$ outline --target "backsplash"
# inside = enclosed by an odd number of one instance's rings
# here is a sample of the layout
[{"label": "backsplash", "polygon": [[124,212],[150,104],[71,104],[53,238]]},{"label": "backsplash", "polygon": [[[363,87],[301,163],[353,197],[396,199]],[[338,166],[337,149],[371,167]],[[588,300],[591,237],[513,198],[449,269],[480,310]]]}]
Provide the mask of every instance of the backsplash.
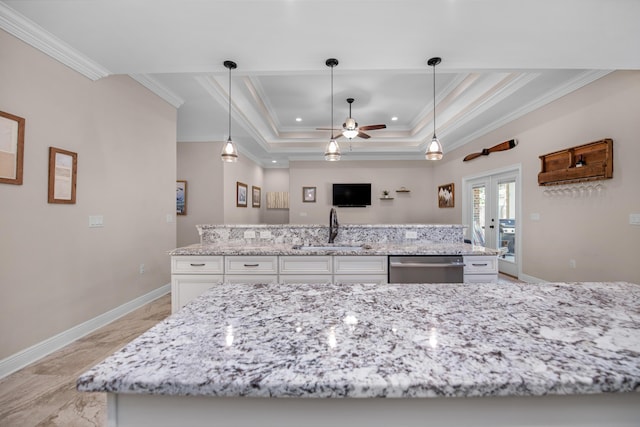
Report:
[{"label": "backsplash", "polygon": [[[232,243],[252,245],[261,244],[323,244],[328,242],[329,230],[328,225],[312,225],[308,224],[300,225],[289,224],[267,225],[252,224],[246,225],[207,225],[196,225],[200,236],[201,244]],[[334,244],[369,243],[413,243],[417,244],[436,243],[462,243],[464,226],[455,224],[449,225],[431,224],[383,225],[349,225],[340,225]],[[416,237],[408,240],[406,232],[414,232]],[[252,232],[256,237],[245,237],[247,232]]]}]

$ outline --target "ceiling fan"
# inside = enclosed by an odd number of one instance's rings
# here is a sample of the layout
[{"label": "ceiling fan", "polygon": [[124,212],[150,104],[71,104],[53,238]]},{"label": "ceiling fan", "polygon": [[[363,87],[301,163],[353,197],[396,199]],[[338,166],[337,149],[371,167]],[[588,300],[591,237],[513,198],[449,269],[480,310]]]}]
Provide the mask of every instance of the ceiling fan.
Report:
[{"label": "ceiling fan", "polygon": [[359,127],[357,122],[351,116],[351,106],[354,101],[354,98],[347,98],[347,102],[349,103],[349,117],[346,119],[342,129],[316,128],[318,130],[326,130],[341,131],[341,134],[334,135],[334,138],[339,138],[340,136],[344,136],[351,141],[354,137],[358,137],[366,139],[371,137],[363,131],[383,129],[386,128],[386,124],[368,125]]}]

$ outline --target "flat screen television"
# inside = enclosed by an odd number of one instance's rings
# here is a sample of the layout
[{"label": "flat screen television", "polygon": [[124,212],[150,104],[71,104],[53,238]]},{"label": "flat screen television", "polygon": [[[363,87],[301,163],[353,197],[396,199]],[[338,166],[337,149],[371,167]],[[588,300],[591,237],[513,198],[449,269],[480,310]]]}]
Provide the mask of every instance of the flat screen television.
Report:
[{"label": "flat screen television", "polygon": [[335,183],[333,185],[333,194],[332,205],[340,207],[363,207],[371,205],[371,183],[353,183],[351,184]]}]

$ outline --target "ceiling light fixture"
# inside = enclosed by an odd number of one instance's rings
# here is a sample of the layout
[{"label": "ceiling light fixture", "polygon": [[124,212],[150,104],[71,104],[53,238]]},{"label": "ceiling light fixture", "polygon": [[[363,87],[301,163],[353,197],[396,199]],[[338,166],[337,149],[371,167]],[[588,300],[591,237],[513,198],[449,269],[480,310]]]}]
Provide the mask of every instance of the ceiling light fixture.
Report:
[{"label": "ceiling light fixture", "polygon": [[226,68],[229,69],[229,80],[228,103],[229,108],[228,113],[229,117],[228,128],[229,132],[227,140],[223,147],[221,154],[221,158],[223,162],[237,162],[238,156],[237,148],[233,142],[231,136],[231,70],[237,68],[237,63],[228,60],[223,63]]},{"label": "ceiling light fixture", "polygon": [[333,68],[338,65],[338,60],[334,58],[328,58],[325,63],[327,66],[331,68],[331,131],[331,135],[330,140],[326,147],[324,156],[325,160],[330,161],[337,161],[341,159],[341,154],[339,146],[333,134],[333,109],[334,105],[333,98]]},{"label": "ceiling light fixture", "polygon": [[435,84],[435,68],[441,61],[441,57],[433,57],[428,60],[428,65],[433,67],[433,129],[434,127],[433,137],[427,148],[425,155],[427,160],[439,160],[443,158],[442,146],[436,135],[436,104],[435,97],[436,99]]}]

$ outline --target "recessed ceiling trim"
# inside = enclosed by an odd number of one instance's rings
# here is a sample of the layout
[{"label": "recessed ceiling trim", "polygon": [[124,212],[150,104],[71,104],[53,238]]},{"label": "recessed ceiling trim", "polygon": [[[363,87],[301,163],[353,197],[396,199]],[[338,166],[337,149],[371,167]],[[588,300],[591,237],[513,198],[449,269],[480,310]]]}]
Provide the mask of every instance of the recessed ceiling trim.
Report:
[{"label": "recessed ceiling trim", "polygon": [[272,114],[273,108],[261,85],[258,79],[246,77],[243,80],[247,88],[259,110],[261,111],[263,116],[266,120],[271,128],[271,130],[276,137],[281,137],[278,130],[281,126],[276,115]]},{"label": "recessed ceiling trim", "polygon": [[[552,102],[559,98],[572,92],[612,72],[612,70],[588,70],[553,90],[547,92],[539,97],[504,116],[499,120],[494,121],[448,146],[448,151],[458,148],[472,141],[521,117],[526,114]],[[443,133],[451,132],[450,128]]]},{"label": "recessed ceiling trim", "polygon": [[0,2],[0,27],[4,30],[54,59],[94,81],[112,74],[112,73],[101,65],[87,57],[67,44],[32,21],[17,12],[2,2]]},{"label": "recessed ceiling trim", "polygon": [[[264,150],[268,153],[270,151],[270,147],[268,143],[256,129],[243,112],[238,107],[237,102],[232,100],[231,104],[235,114],[233,117],[254,140]],[[208,76],[194,76],[195,80],[218,102],[222,105],[226,106],[228,102],[227,92],[215,78]]]},{"label": "recessed ceiling trim", "polygon": [[150,76],[146,74],[130,74],[131,79],[132,78],[157,95],[174,107],[177,108],[184,104],[184,100],[156,80]]}]

